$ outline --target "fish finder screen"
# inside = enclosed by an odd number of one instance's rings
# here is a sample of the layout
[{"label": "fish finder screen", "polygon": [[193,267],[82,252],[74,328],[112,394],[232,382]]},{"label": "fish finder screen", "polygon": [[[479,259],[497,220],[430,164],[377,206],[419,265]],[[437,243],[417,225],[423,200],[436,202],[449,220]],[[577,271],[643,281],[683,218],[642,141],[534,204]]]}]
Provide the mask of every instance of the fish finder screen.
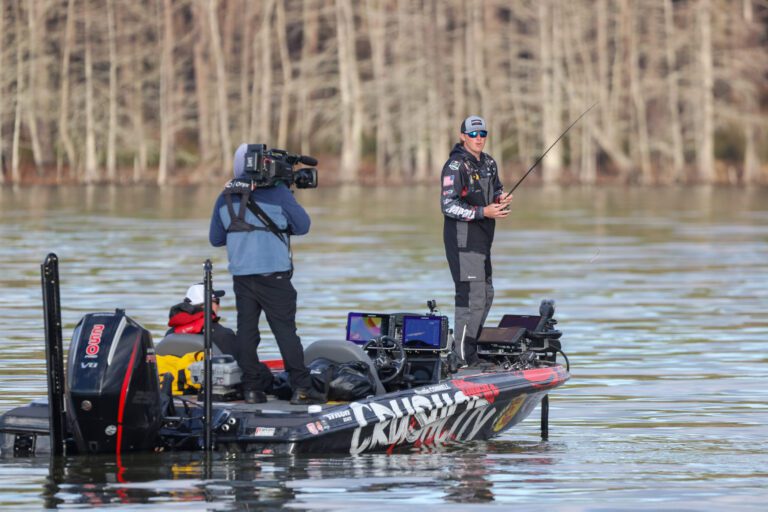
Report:
[{"label": "fish finder screen", "polygon": [[402,339],[404,348],[410,350],[441,350],[441,343],[443,338],[442,327],[442,317],[436,316],[409,316],[407,315],[403,317]]},{"label": "fish finder screen", "polygon": [[388,315],[350,312],[348,315],[346,335],[347,340],[359,344],[363,344],[373,338],[388,334]]},{"label": "fish finder screen", "polygon": [[528,315],[504,315],[499,323],[498,327],[508,328],[511,327],[522,327],[527,329],[530,331],[535,331],[541,318],[540,316]]}]

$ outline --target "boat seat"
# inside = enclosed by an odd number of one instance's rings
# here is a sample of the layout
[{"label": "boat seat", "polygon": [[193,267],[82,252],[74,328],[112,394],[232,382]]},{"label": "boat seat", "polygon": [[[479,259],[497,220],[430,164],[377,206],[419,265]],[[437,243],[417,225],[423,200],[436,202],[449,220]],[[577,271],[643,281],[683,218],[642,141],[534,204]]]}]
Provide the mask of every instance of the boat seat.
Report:
[{"label": "boat seat", "polygon": [[376,395],[387,393],[379,378],[370,357],[364,352],[360,346],[352,342],[345,340],[337,340],[325,339],[323,340],[317,340],[304,349],[304,355],[305,363],[309,363],[314,360],[320,358],[324,358],[337,363],[343,363],[359,361],[365,362],[369,368],[369,373],[372,377],[374,381]]},{"label": "boat seat", "polygon": [[[172,355],[181,357],[190,352],[196,352],[204,350],[204,336],[201,334],[184,334],[172,333],[165,336],[155,347],[155,352],[157,356]],[[213,356],[223,354],[214,343],[212,349]]]}]

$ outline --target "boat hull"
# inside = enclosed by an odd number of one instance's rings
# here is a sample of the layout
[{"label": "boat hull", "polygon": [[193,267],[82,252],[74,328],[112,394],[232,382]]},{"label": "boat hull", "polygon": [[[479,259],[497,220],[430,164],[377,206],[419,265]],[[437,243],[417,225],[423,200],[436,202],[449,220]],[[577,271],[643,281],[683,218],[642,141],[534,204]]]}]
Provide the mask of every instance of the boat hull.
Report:
[{"label": "boat hull", "polygon": [[[442,446],[492,438],[508,430],[529,416],[547,393],[565,383],[571,377],[561,365],[522,371],[498,371],[476,372],[465,370],[439,383],[388,393],[349,403],[328,404],[314,408],[292,406],[283,401],[273,400],[257,406],[240,403],[216,403],[213,408],[215,447],[219,450],[267,453],[305,453],[309,454],[387,452]],[[38,455],[50,451],[47,432],[47,406],[42,402],[10,410],[0,420],[0,449],[5,456]],[[203,426],[201,409],[193,409],[189,416],[166,422],[157,440],[158,445],[172,450],[196,450],[202,448]]]},{"label": "boat hull", "polygon": [[490,439],[513,427],[529,416],[549,391],[565,383],[570,377],[565,368],[559,366],[520,371],[475,373],[464,371],[457,377],[443,382],[338,405],[325,405],[319,412],[270,410],[268,405],[257,413],[236,408],[231,411],[236,424],[228,433],[217,432],[216,443],[219,449],[251,451],[266,453],[342,453],[355,454],[449,445],[469,441]]}]

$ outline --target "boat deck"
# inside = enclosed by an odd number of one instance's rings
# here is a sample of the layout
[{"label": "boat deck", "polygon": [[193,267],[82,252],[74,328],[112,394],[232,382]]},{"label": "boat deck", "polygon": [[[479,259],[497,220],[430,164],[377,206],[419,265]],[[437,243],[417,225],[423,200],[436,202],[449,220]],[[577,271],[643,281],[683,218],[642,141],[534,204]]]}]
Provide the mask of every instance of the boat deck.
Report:
[{"label": "boat deck", "polygon": [[[315,413],[328,410],[334,407],[346,405],[350,402],[338,401],[331,401],[313,406],[305,405],[293,405],[287,400],[283,400],[268,394],[266,403],[248,404],[242,400],[226,401],[213,401],[214,408],[228,409],[234,413],[241,413],[278,414],[309,412]],[[483,370],[471,368],[463,368],[451,376],[450,379],[461,379],[479,375],[506,372],[500,368],[492,368]],[[192,406],[203,406],[203,400],[196,395],[175,396],[176,407],[183,407],[183,401],[187,402]]]}]

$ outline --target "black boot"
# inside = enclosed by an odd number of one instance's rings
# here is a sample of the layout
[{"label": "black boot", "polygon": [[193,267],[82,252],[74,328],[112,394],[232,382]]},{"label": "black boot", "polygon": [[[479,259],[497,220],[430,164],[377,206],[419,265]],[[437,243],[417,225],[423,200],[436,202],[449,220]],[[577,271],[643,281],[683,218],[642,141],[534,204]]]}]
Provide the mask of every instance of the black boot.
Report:
[{"label": "black boot", "polygon": [[252,389],[248,389],[243,392],[245,403],[252,404],[265,403],[267,402],[267,398],[265,393],[261,391]]},{"label": "black boot", "polygon": [[300,405],[323,404],[327,402],[327,398],[326,395],[311,388],[297,388],[293,393],[290,403],[296,405]]}]

